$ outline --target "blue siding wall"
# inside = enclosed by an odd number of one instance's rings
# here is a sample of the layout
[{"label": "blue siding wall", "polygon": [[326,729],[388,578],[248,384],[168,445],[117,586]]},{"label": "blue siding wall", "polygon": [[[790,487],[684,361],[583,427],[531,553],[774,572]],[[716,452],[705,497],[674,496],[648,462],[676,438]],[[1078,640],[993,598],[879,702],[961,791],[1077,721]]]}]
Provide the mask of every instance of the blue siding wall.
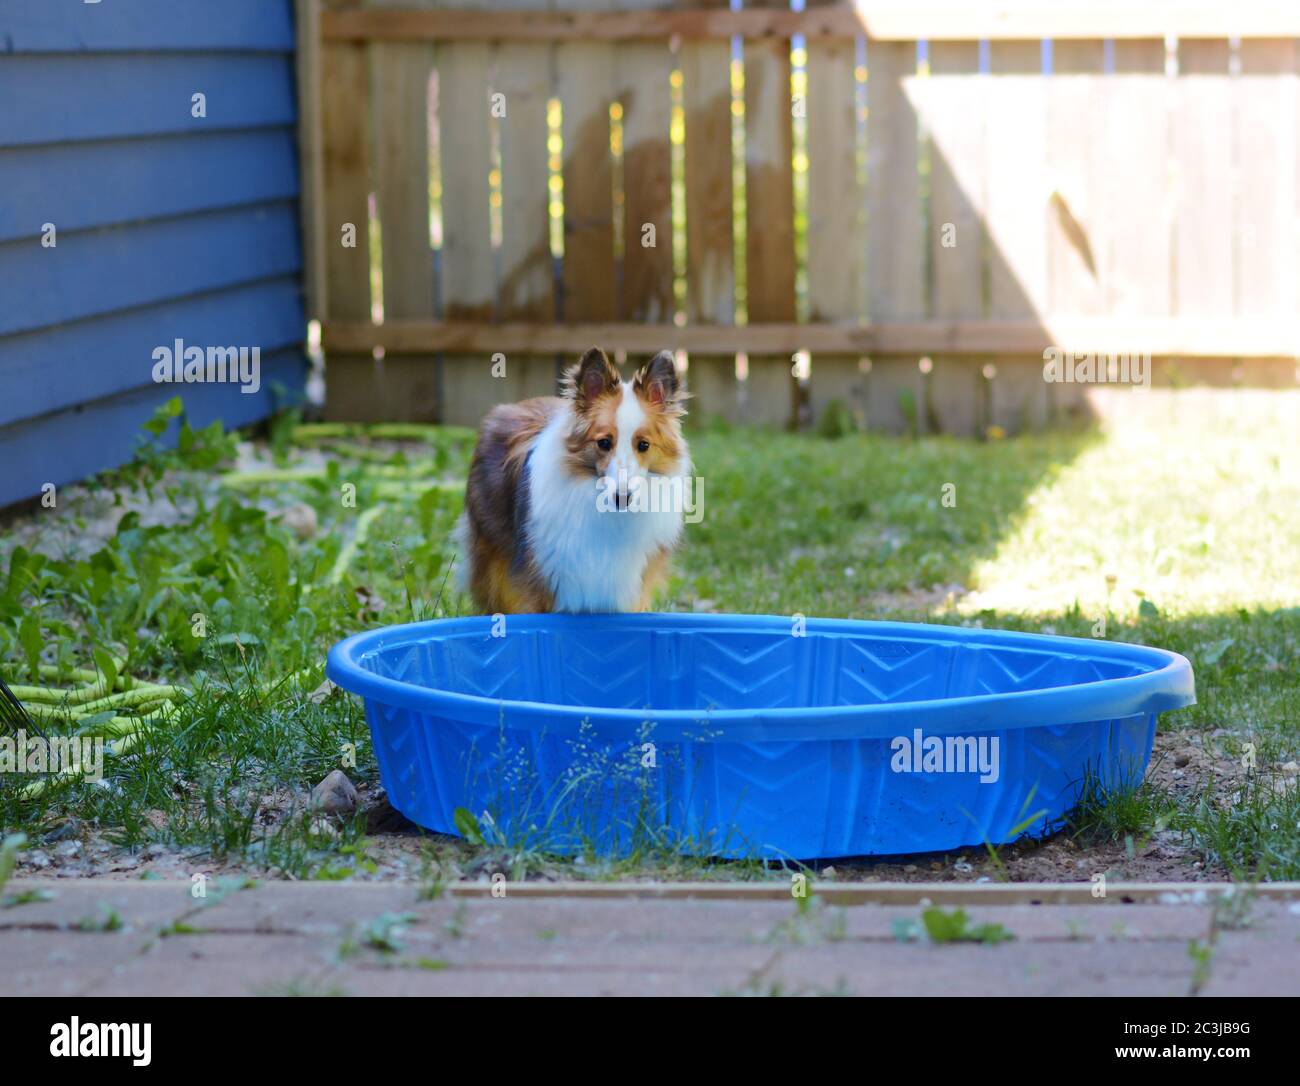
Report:
[{"label": "blue siding wall", "polygon": [[[71,482],[130,458],[141,424],[157,405],[179,392],[196,426],[220,417],[230,427],[265,417],[280,401],[276,386],[298,395],[304,374],[292,0],[0,0],[0,506],[39,494],[43,484]],[[260,347],[261,391],[245,395],[236,385],[154,384],[152,351],[177,339],[198,347]],[[206,95],[206,118],[192,117],[192,94]],[[57,227],[57,246],[41,245],[46,222]]]}]

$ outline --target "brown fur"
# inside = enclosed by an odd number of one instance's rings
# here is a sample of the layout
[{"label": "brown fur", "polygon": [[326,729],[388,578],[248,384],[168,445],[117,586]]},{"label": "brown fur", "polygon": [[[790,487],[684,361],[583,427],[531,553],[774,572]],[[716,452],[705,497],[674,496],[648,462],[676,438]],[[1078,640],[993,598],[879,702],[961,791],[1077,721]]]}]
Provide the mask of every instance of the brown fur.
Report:
[{"label": "brown fur", "polygon": [[670,556],[668,551],[662,549],[652,555],[647,564],[642,580],[642,591],[638,606],[638,611],[645,611],[649,610],[655,594],[666,582],[668,577]]},{"label": "brown fur", "polygon": [[[525,507],[521,501],[521,482],[528,452],[539,433],[556,414],[572,406],[575,422],[566,442],[565,465],[578,478],[603,475],[613,451],[599,449],[600,438],[616,438],[616,415],[624,393],[618,372],[601,349],[592,348],[564,376],[561,397],[542,397],[496,407],[483,420],[470,468],[465,501],[468,535],[469,589],[477,607],[485,613],[524,613],[552,611],[555,597],[528,553],[516,553],[524,534]],[[647,421],[632,438],[637,457],[649,471],[668,473],[686,453],[680,425],[686,393],[680,388],[671,357],[666,351],[643,366],[633,381],[633,392],[642,402]],[[643,574],[639,610],[648,610],[654,593],[667,579],[669,554],[662,550],[650,557]],[[636,442],[645,441],[650,446],[642,453]]]},{"label": "brown fur", "polygon": [[516,561],[515,546],[521,533],[524,510],[518,507],[519,487],[528,449],[552,416],[564,408],[564,401],[556,397],[543,397],[494,407],[483,420],[469,471],[465,503],[469,532],[469,588],[477,606],[486,613],[525,613],[550,611],[554,601],[537,568],[528,560]]}]

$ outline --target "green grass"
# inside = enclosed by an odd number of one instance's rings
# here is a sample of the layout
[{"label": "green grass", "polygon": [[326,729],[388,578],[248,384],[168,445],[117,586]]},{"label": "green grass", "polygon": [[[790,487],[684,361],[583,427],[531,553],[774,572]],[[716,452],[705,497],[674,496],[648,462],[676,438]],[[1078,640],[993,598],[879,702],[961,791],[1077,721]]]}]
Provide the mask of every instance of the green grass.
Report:
[{"label": "green grass", "polygon": [[[1184,652],[1196,665],[1199,703],[1163,719],[1162,727],[1216,735],[1230,753],[1253,742],[1261,770],[1230,806],[1219,796],[1179,801],[1151,790],[1082,805],[1073,830],[1086,842],[1171,828],[1241,877],[1300,878],[1300,797],[1272,784],[1275,766],[1300,756],[1300,483],[1295,395],[1232,393],[1215,399],[1151,397],[1146,410],[1104,428],[977,443],[942,438],[822,437],[712,428],[693,433],[692,452],[703,483],[703,522],[692,525],[662,608],[939,621],[1143,642]],[[340,826],[337,838],[314,834],[305,807],[309,787],[355,752],[354,780],[378,783],[364,720],[353,698],[318,691],[328,645],[365,627],[456,613],[465,605],[448,588],[449,541],[472,439],[465,431],[395,430],[402,442],[295,429],[292,417],[274,423],[257,464],[219,429],[191,432],[171,407],[151,427],[180,429],[179,452],[145,451],[133,466],[9,525],[0,544],[0,656],[10,683],[71,688],[56,676],[76,667],[187,687],[171,719],[142,733],[128,753],[109,759],[104,783],[56,781],[38,795],[20,795],[11,776],[0,791],[0,835],[25,831],[33,844],[70,820],[98,828],[124,846],[159,841],[273,873],[339,879],[373,870],[360,818]],[[653,848],[628,860],[574,868],[534,850],[436,842],[426,852],[432,882],[478,866],[521,876],[562,867],[571,878],[653,873],[669,878],[717,875],[716,866]],[[725,877],[764,877],[761,864],[726,865]],[[93,731],[104,724],[100,714],[48,729]],[[299,533],[305,506],[319,527]]]}]

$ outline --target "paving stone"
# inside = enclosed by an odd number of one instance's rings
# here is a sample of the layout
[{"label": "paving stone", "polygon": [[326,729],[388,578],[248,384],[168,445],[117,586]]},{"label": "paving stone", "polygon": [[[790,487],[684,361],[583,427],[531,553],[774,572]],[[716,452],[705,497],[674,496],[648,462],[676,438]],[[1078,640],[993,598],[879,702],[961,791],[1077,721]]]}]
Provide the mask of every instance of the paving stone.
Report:
[{"label": "paving stone", "polygon": [[[801,912],[792,901],[539,897],[459,897],[424,901],[411,883],[265,883],[244,891],[209,882],[207,899],[193,899],[188,881],[12,880],[7,893],[43,888],[55,897],[0,911],[0,990],[10,994],[231,994],[337,990],[354,994],[541,995],[887,994],[892,995],[1173,995],[1190,993],[1197,976],[1188,945],[1209,935],[1214,907],[1196,899],[1166,904],[974,905],[964,907],[972,925],[999,923],[1017,938],[999,945],[904,943],[895,938],[895,921],[919,919],[924,906],[828,906],[817,902]],[[1205,994],[1300,994],[1300,910],[1285,902],[1255,901],[1240,924],[1225,929],[1222,913]],[[411,917],[394,936],[401,949],[389,954],[366,945],[367,935],[385,915]],[[105,918],[107,908],[122,919],[123,931],[81,931],[82,920]]]}]

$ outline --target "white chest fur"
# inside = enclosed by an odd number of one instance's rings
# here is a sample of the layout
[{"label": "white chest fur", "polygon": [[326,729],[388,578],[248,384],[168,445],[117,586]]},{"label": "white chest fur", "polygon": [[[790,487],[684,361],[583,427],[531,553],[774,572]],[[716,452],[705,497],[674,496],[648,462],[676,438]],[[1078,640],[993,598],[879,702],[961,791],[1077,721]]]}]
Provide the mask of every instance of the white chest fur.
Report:
[{"label": "white chest fur", "polygon": [[[681,533],[683,518],[679,503],[652,503],[650,509],[615,511],[600,501],[601,485],[596,477],[576,479],[563,463],[566,419],[562,416],[553,421],[540,433],[529,461],[528,540],[532,555],[555,597],[555,609],[570,612],[622,612],[637,607],[647,562],[658,550],[675,545]],[[688,462],[677,468],[684,482],[692,469]]]}]

